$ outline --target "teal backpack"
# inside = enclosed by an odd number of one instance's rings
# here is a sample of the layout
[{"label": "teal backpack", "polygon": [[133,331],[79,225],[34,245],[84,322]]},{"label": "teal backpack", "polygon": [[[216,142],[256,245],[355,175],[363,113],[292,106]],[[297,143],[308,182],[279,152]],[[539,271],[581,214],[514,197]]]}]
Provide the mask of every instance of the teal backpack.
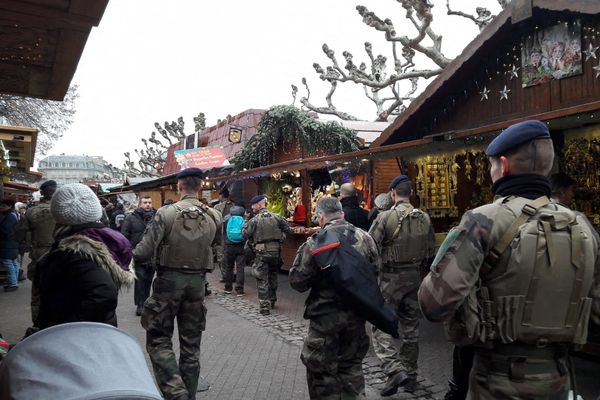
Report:
[{"label": "teal backpack", "polygon": [[228,241],[235,243],[243,243],[242,229],[244,224],[244,217],[236,215],[235,216],[231,216],[227,223],[226,234]]}]

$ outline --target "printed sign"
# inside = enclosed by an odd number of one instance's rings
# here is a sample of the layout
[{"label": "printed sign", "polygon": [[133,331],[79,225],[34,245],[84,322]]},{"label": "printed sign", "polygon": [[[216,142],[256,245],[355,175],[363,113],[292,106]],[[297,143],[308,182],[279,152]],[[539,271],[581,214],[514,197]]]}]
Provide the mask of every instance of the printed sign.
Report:
[{"label": "printed sign", "polygon": [[207,147],[183,150],[176,150],[174,153],[176,160],[181,167],[181,170],[188,168],[192,168],[207,169],[216,167],[220,167],[225,165],[229,165],[229,162],[222,150],[222,146],[210,146],[212,147]]}]

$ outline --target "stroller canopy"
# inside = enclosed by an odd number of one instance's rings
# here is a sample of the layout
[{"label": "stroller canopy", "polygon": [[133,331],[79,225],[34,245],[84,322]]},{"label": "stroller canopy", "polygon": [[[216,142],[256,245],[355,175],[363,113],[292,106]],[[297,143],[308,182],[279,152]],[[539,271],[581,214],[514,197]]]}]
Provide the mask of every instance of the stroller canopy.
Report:
[{"label": "stroller canopy", "polygon": [[148,368],[142,351],[135,339],[126,332],[105,324],[85,322],[58,325],[41,331],[22,341],[9,352],[0,366],[0,400],[43,399],[84,400],[115,399],[129,400],[152,399],[162,399]]}]

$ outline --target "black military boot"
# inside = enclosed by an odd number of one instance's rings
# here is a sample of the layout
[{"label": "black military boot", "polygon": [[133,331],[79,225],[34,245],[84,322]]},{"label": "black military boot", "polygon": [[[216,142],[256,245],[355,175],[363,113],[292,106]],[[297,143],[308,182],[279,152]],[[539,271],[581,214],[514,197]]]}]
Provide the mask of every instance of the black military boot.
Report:
[{"label": "black military boot", "polygon": [[389,376],[383,388],[380,393],[383,397],[390,396],[397,393],[399,387],[403,386],[411,379],[407,373],[403,371],[397,373]]}]

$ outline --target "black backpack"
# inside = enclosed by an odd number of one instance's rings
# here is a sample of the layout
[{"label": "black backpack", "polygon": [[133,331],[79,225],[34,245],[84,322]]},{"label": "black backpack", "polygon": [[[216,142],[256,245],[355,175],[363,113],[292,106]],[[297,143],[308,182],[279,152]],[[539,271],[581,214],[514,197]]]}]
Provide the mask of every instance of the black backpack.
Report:
[{"label": "black backpack", "polygon": [[[361,254],[353,247],[346,236],[335,229],[327,229],[316,234],[314,238],[316,244],[312,250],[313,258],[325,276],[331,282],[334,289],[347,307],[382,331],[389,334],[395,338],[399,338],[398,329],[398,318],[392,307],[385,302],[377,281],[375,267]],[[351,227],[350,232],[354,232]]]}]

